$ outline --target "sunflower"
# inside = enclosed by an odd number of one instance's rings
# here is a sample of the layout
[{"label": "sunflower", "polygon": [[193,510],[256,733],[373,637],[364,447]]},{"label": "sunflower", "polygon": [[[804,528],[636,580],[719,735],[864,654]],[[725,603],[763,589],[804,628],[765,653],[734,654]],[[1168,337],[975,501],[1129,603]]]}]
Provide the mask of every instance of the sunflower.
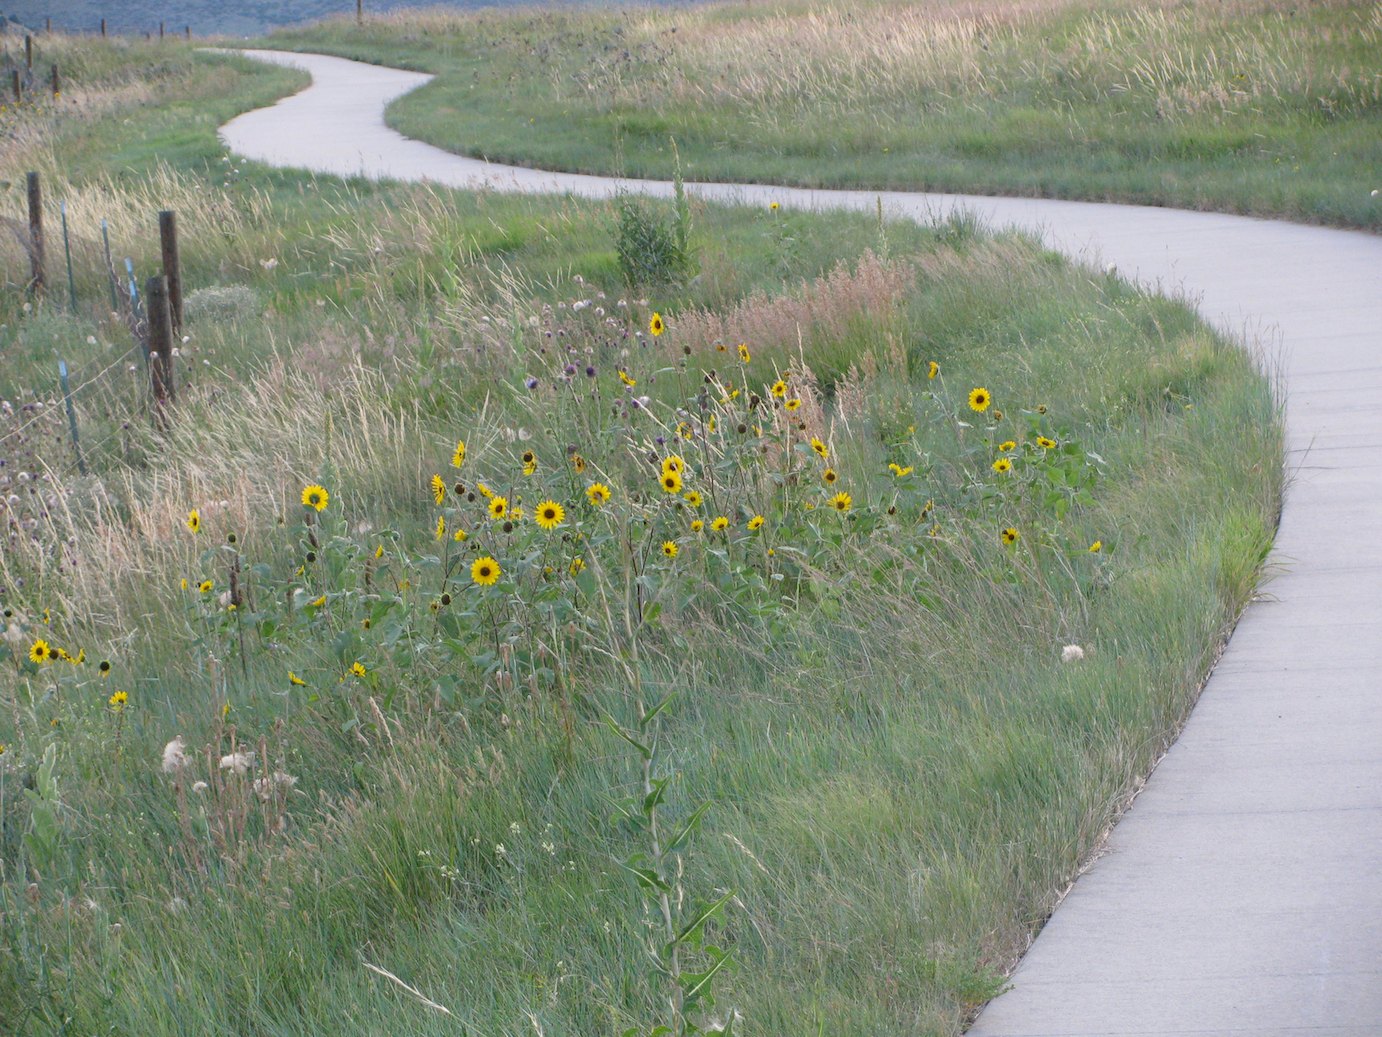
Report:
[{"label": "sunflower", "polygon": [[535,511],[534,520],[542,529],[550,531],[562,523],[565,517],[565,511],[561,504],[552,500],[540,502]]},{"label": "sunflower", "polygon": [[762,527],[764,523],[764,517],[760,514],[756,514],[746,523],[746,528],[751,531],[756,531]]},{"label": "sunflower", "polygon": [[439,515],[437,521],[435,529],[435,539],[439,541],[444,539],[446,535],[446,520],[444,515]]},{"label": "sunflower", "polygon": [[108,698],[108,705],[114,710],[118,712],[122,710],[128,702],[128,693],[122,690],[117,690]]},{"label": "sunflower", "polygon": [[537,459],[534,451],[525,451],[522,456],[523,472],[524,476],[531,476],[537,471]]},{"label": "sunflower", "polygon": [[1103,548],[1102,540],[1094,540],[1088,548],[1089,553],[1101,553]]},{"label": "sunflower", "polygon": [[836,483],[839,477],[837,472],[832,468],[827,467],[822,474],[822,480],[827,485],[832,485]]},{"label": "sunflower", "polygon": [[972,411],[981,413],[988,409],[992,401],[992,397],[987,389],[982,387],[971,389],[968,399],[968,404]]},{"label": "sunflower", "polygon": [[573,468],[577,474],[583,474],[587,468],[587,463],[583,456],[578,453],[571,455],[571,463]]},{"label": "sunflower", "polygon": [[685,463],[682,457],[678,455],[670,455],[662,461],[661,468],[663,473],[674,472],[679,475],[684,474],[685,470]]},{"label": "sunflower", "polygon": [[497,582],[502,570],[496,560],[488,556],[483,556],[473,563],[471,569],[471,577],[473,582],[482,586],[490,586]]},{"label": "sunflower", "polygon": [[785,398],[788,391],[788,386],[784,380],[780,379],[774,382],[770,388],[771,395],[780,399]]},{"label": "sunflower", "polygon": [[665,557],[669,559],[674,559],[677,555],[679,551],[679,546],[673,541],[669,540],[663,542],[661,546],[661,550]]},{"label": "sunflower", "polygon": [[349,674],[361,678],[366,677],[368,672],[365,666],[360,661],[354,661],[349,670]]},{"label": "sunflower", "polygon": [[751,355],[749,349],[745,343],[740,343],[737,347],[738,356],[743,363],[749,363],[751,359]]},{"label": "sunflower", "polygon": [[694,533],[701,533],[704,528],[704,520],[697,518],[690,523],[690,530]]},{"label": "sunflower", "polygon": [[201,521],[198,509],[193,508],[189,511],[186,517],[185,523],[188,529],[194,534],[199,533],[201,526]]},{"label": "sunflower", "polygon": [[440,475],[434,474],[431,478],[430,483],[431,489],[435,504],[439,506],[443,504],[446,498],[447,492],[447,487]]},{"label": "sunflower", "polygon": [[489,499],[494,496],[494,491],[490,489],[487,485],[482,482],[477,482],[476,489],[484,498]]},{"label": "sunflower", "polygon": [[460,528],[456,528],[452,536],[453,541],[458,542],[465,542],[468,538],[468,534],[466,530]]},{"label": "sunflower", "polygon": [[810,445],[813,451],[822,459],[828,458],[829,451],[827,445],[818,438],[813,436],[810,440]]},{"label": "sunflower", "polygon": [[57,656],[56,652],[44,639],[37,639],[30,648],[29,655],[30,660],[37,664],[41,664],[53,661]]},{"label": "sunflower", "polygon": [[713,519],[711,523],[712,530],[718,532],[723,532],[729,527],[729,520],[726,516],[722,515]]},{"label": "sunflower", "polygon": [[463,466],[466,456],[466,443],[462,440],[458,440],[451,462],[452,466],[459,469]]},{"label": "sunflower", "polygon": [[659,312],[654,312],[649,323],[649,331],[655,337],[660,336],[666,329],[663,319]]},{"label": "sunflower", "polygon": [[329,492],[319,484],[311,484],[304,488],[301,495],[301,502],[303,506],[312,508],[318,512],[324,511],[329,502]]},{"label": "sunflower", "polygon": [[1007,452],[1015,450],[1017,445],[1015,441],[1011,440],[1007,440],[999,444],[998,449],[1003,452]]},{"label": "sunflower", "polygon": [[931,359],[928,364],[928,369],[927,376],[928,380],[933,380],[939,375],[939,366],[937,362]]},{"label": "sunflower", "polygon": [[992,463],[992,470],[1001,474],[1009,471],[1012,467],[1012,463],[1010,459],[1006,457],[1000,457]]},{"label": "sunflower", "polygon": [[211,579],[204,579],[199,585],[199,591],[204,594],[210,593],[214,587],[214,581]]},{"label": "sunflower", "polygon": [[842,491],[832,497],[829,502],[831,507],[840,512],[846,512],[850,510],[852,506],[852,498],[849,493]]},{"label": "sunflower", "polygon": [[491,498],[489,502],[488,509],[491,519],[498,520],[504,518],[508,513],[508,502],[506,497],[496,495]]},{"label": "sunflower", "polygon": [[1001,540],[1006,545],[1013,545],[1020,537],[1020,532],[1014,527],[1006,527],[1001,532]]},{"label": "sunflower", "polygon": [[683,498],[688,505],[693,508],[698,508],[702,506],[703,498],[701,494],[695,490],[691,490],[684,494]]},{"label": "sunflower", "polygon": [[794,411],[801,407],[802,403],[801,398],[793,398],[788,400],[784,403],[784,407],[789,411]]},{"label": "sunflower", "polygon": [[1057,445],[1055,441],[1043,436],[1038,436],[1036,440],[1037,445],[1042,448],[1047,450],[1052,449]]},{"label": "sunflower", "polygon": [[620,368],[617,372],[622,383],[626,386],[631,387],[635,387],[637,383],[636,379],[632,378],[624,369]]},{"label": "sunflower", "polygon": [[585,569],[585,563],[580,556],[573,558],[569,566],[568,570],[571,576],[577,576]]},{"label": "sunflower", "polygon": [[291,669],[288,673],[288,677],[290,685],[299,687],[306,686],[306,681],[297,676]]},{"label": "sunflower", "polygon": [[914,466],[897,466],[893,470],[896,477],[901,478],[911,474],[914,470]]},{"label": "sunflower", "polygon": [[677,472],[667,471],[662,474],[660,482],[665,493],[672,494],[677,494],[681,492],[682,488],[682,478]]},{"label": "sunflower", "polygon": [[585,491],[588,499],[592,505],[598,507],[608,502],[611,498],[611,489],[606,485],[600,482],[596,482],[589,485]]}]

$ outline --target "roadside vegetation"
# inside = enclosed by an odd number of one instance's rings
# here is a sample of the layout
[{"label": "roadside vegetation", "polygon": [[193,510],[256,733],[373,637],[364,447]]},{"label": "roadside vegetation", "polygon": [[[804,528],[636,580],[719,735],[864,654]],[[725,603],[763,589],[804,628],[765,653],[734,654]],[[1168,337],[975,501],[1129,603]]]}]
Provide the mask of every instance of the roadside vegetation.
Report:
[{"label": "roadside vegetation", "polygon": [[927,4],[854,2],[824,6],[797,1],[782,3],[468,13],[440,10],[372,16],[362,30],[346,18],[274,34],[266,45],[318,51],[433,72],[438,80],[393,104],[388,120],[402,132],[450,150],[545,168],[669,179],[675,162],[668,140],[675,137],[688,178],[841,187],[917,189],[1124,201],[1254,214],[1375,229],[1382,224],[1382,142],[1375,130],[1382,113],[1382,15],[1377,4],[1353,0],[1304,4],[1267,0],[1090,3],[1083,0]]},{"label": "roadside vegetation", "polygon": [[[41,169],[51,206],[66,200],[75,258],[71,298],[50,222],[48,297],[27,299],[21,234],[0,241],[0,605],[0,1013],[8,1032],[254,1035],[705,1033],[957,1034],[990,995],[1181,723],[1224,637],[1252,593],[1280,505],[1282,439],[1270,383],[1244,349],[1212,333],[1186,307],[960,218],[932,226],[699,203],[599,203],[312,178],[238,163],[217,144],[215,126],[300,84],[297,73],[166,45],[52,41],[74,71],[69,95],[0,114],[3,216],[21,222],[24,171]],[[142,354],[104,267],[100,220],[140,278],[154,272],[160,208],[179,212],[187,312],[170,430],[153,430]],[[59,359],[71,368],[83,473],[55,378]]]}]

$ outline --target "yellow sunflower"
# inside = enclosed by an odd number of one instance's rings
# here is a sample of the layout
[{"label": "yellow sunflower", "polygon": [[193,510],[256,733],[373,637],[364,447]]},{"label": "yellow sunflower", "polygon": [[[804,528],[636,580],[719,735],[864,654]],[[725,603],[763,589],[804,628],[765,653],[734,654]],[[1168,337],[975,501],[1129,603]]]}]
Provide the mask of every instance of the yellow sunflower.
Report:
[{"label": "yellow sunflower", "polygon": [[786,397],[788,390],[788,386],[784,380],[779,379],[770,386],[770,394],[777,398],[781,399]]},{"label": "yellow sunflower", "polygon": [[547,500],[538,504],[534,516],[534,520],[538,526],[545,530],[552,530],[562,523],[565,517],[565,511],[561,504],[552,500]]},{"label": "yellow sunflower", "polygon": [[509,506],[507,498],[496,495],[489,500],[488,510],[491,518],[495,520],[503,519],[508,514]]},{"label": "yellow sunflower", "polygon": [[723,532],[729,527],[729,520],[726,516],[722,515],[713,519],[711,523],[712,530],[718,532]]},{"label": "yellow sunflower", "polygon": [[301,495],[301,502],[303,506],[312,508],[318,512],[324,511],[329,502],[329,492],[319,484],[311,484],[304,488]]},{"label": "yellow sunflower", "polygon": [[987,389],[982,387],[978,387],[971,390],[968,399],[968,404],[971,409],[976,412],[981,413],[988,409],[992,401],[991,395]]},{"label": "yellow sunflower", "polygon": [[746,528],[751,531],[756,531],[762,527],[765,521],[764,517],[760,514],[756,514],[746,523]]},{"label": "yellow sunflower", "polygon": [[598,507],[608,502],[611,498],[611,489],[606,485],[600,482],[596,482],[589,485],[585,491],[588,499],[592,505]]},{"label": "yellow sunflower", "polygon": [[846,512],[850,510],[852,506],[852,498],[849,493],[842,491],[832,497],[829,502],[831,507],[840,512]]},{"label": "yellow sunflower", "polygon": [[193,508],[188,513],[185,520],[186,527],[194,534],[199,533],[201,526],[201,521],[198,509]]},{"label": "yellow sunflower", "polygon": [[481,586],[490,586],[496,583],[502,571],[498,562],[490,556],[482,556],[473,563],[471,569],[471,577],[473,582]]},{"label": "yellow sunflower", "polygon": [[463,466],[466,456],[466,445],[464,441],[460,439],[457,443],[451,462],[452,466],[459,469]]},{"label": "yellow sunflower", "polygon": [[993,462],[992,467],[993,471],[1001,474],[1010,471],[1012,467],[1012,463],[1010,459],[1006,457],[1001,457]]},{"label": "yellow sunflower", "polygon": [[1000,535],[1003,543],[1006,545],[1011,545],[1017,542],[1020,537],[1019,531],[1014,527],[1007,527],[1002,530]]},{"label": "yellow sunflower", "polygon": [[673,541],[669,540],[663,542],[661,546],[661,550],[665,557],[669,559],[674,559],[677,555],[679,551],[679,546]]},{"label": "yellow sunflower", "polygon": [[649,323],[649,331],[655,337],[660,336],[666,329],[663,319],[659,312],[654,312]]},{"label": "yellow sunflower", "polygon": [[430,484],[435,503],[439,506],[443,504],[446,498],[447,492],[447,487],[440,475],[435,474],[431,477]]},{"label": "yellow sunflower", "polygon": [[828,458],[829,452],[827,445],[818,438],[813,436],[810,440],[810,445],[813,451],[822,459]]},{"label": "yellow sunflower", "polygon": [[665,493],[672,494],[677,494],[681,492],[682,488],[682,479],[679,473],[672,471],[666,471],[662,474],[660,482]]}]

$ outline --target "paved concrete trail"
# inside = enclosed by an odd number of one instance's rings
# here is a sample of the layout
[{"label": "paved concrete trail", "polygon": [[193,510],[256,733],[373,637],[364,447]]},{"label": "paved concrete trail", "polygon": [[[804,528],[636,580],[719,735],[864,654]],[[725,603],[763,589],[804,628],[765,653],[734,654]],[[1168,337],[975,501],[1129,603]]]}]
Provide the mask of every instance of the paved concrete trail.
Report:
[{"label": "paved concrete trail", "polygon": [[[1227,331],[1265,338],[1269,354],[1280,354],[1287,397],[1290,486],[1273,559],[1284,571],[1268,585],[1269,598],[1249,608],[1180,737],[1109,841],[1106,852],[1076,884],[1013,975],[1011,991],[990,1004],[970,1033],[976,1037],[1133,1035],[1382,1036],[1382,237],[1268,221],[1144,207],[886,192],[880,198],[889,215],[925,219],[964,207],[996,226],[1029,226],[1063,252],[1196,299],[1205,318]],[[617,191],[617,181],[494,166],[404,139],[382,124],[384,105],[430,77],[319,56],[250,52],[256,57],[307,68],[315,85],[275,106],[238,117],[221,130],[227,145],[250,160],[335,174],[432,181],[453,186],[605,197]],[[696,196],[759,206],[873,209],[878,193],[688,183]],[[666,196],[667,183],[623,181],[626,189]]]}]

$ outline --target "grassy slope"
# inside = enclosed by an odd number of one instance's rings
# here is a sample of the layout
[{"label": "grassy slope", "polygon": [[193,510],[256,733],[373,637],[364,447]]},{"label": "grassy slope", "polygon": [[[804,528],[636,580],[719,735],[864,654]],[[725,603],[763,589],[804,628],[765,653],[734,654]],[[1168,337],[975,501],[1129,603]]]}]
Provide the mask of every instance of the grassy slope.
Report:
[{"label": "grassy slope", "polygon": [[277,33],[267,43],[434,71],[439,80],[393,105],[388,119],[401,131],[448,149],[542,167],[666,178],[674,170],[669,140],[675,137],[688,177],[839,187],[931,189],[1131,201],[1375,228],[1382,222],[1382,196],[1373,197],[1382,146],[1374,129],[1382,111],[1381,30],[1375,5],[1354,1],[1301,5],[1275,2],[1099,5],[1054,0],[1033,10],[993,2],[978,9],[855,2],[823,14],[803,2],[771,6],[723,4],[673,11],[538,12],[528,16],[405,14],[371,20],[362,31],[344,20]]},{"label": "grassy slope", "polygon": [[[610,516],[639,512],[683,546],[676,565],[650,564],[644,575],[665,609],[638,642],[647,692],[679,691],[664,734],[673,816],[708,798],[714,810],[685,861],[692,895],[733,887],[738,896],[716,933],[741,962],[719,993],[758,1032],[952,1034],[983,998],[1182,717],[1226,627],[1248,595],[1277,510],[1281,444],[1266,383],[1241,352],[1204,330],[1186,309],[1075,268],[1019,239],[987,242],[963,225],[887,228],[888,266],[860,257],[885,243],[871,220],[696,208],[700,277],[649,300],[675,315],[662,347],[620,360],[598,326],[557,303],[595,298],[623,321],[608,207],[302,178],[223,162],[213,126],[294,82],[286,72],[138,48],[91,62],[93,83],[121,68],[165,69],[136,107],[32,117],[6,178],[39,163],[88,240],[100,215],[143,271],[153,258],[152,212],[167,203],[181,212],[188,287],[249,289],[195,317],[178,371],[185,398],[172,436],[150,439],[136,394],[109,390],[111,438],[80,480],[58,434],[23,447],[60,477],[59,502],[36,521],[38,554],[8,550],[4,602],[18,631],[0,677],[0,907],[0,1016],[21,1034],[108,1030],[154,1034],[455,1033],[458,1026],[359,966],[361,956],[399,974],[485,1034],[587,1034],[651,1024],[661,993],[644,957],[646,909],[614,861],[638,841],[605,819],[637,770],[599,718],[631,714],[622,584],[592,581],[574,632],[548,639],[534,618],[557,607],[525,583],[454,593],[513,620],[511,647],[490,661],[463,612],[459,656],[436,633],[437,554],[427,476],[446,467],[457,434],[471,441],[470,474],[512,480],[524,445],[545,462],[529,496],[560,495],[612,575],[629,563],[553,462],[574,442],[621,492]],[[806,551],[815,574],[786,597],[761,591],[762,543],[741,531],[725,548],[732,576],[684,530],[685,515],[642,502],[622,418],[518,387],[553,364],[546,330],[591,348],[610,384],[615,361],[629,367],[659,407],[687,397],[709,366],[752,386],[794,366],[811,431],[827,432],[858,517],[852,526],[773,509],[747,481],[732,515],[763,509],[783,556]],[[51,358],[61,349],[79,372],[104,366],[129,338],[105,313],[93,255],[78,253],[79,314],[22,311],[20,258],[7,257],[0,315],[6,399],[50,399]],[[327,613],[258,605],[276,632],[237,638],[237,617],[177,581],[226,580],[230,531],[261,602],[287,601],[305,557],[297,491],[315,479],[331,485],[333,600]],[[281,836],[233,779],[181,812],[158,753],[179,732],[193,754],[248,740],[300,779]],[[1060,520],[989,469],[999,438],[1020,438],[1028,471],[1045,471],[1034,428],[1105,459],[1093,502]],[[41,858],[23,839],[34,811],[18,790],[49,744],[57,745],[62,807],[57,855]],[[446,515],[475,532],[459,557],[481,544],[518,573],[524,556],[462,503]],[[86,666],[34,669],[21,659],[34,635],[89,652]],[[1008,414],[991,428],[963,404],[970,386],[987,385]],[[819,464],[800,446],[789,492],[816,500]],[[353,582],[377,542],[390,545],[373,596]],[[717,335],[754,345],[746,373],[713,347]],[[742,398],[723,411],[722,434],[753,421]],[[1075,640],[1091,648],[1083,665],[1061,666],[1059,646]],[[368,660],[369,679],[338,679],[350,658]],[[1010,551],[994,535],[1008,521],[1025,534]],[[180,526],[190,506],[205,516],[199,539]],[[132,696],[118,717],[104,703],[117,686]],[[70,535],[78,569],[53,568]],[[560,661],[534,668],[533,636]],[[813,394],[801,358],[832,390]],[[886,462],[917,464],[899,483]],[[244,810],[244,835],[223,831]]]}]

